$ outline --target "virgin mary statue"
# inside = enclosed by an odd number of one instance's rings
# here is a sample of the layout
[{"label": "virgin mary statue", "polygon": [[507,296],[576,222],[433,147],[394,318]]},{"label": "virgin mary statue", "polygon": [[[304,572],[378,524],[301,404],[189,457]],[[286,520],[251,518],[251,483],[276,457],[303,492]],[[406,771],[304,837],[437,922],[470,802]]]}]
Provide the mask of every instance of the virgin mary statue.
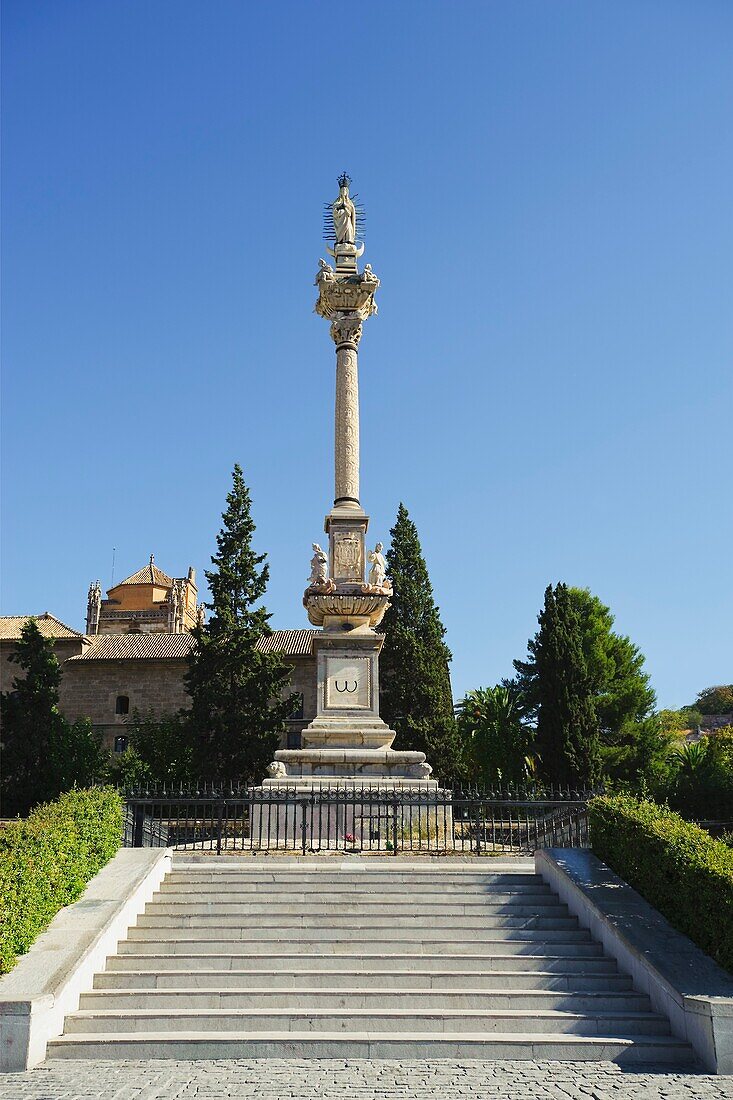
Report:
[{"label": "virgin mary statue", "polygon": [[332,211],[337,244],[348,243],[355,244],[356,232],[356,208],[349,195],[348,184],[348,177],[340,177],[339,182],[339,195],[332,205]]}]

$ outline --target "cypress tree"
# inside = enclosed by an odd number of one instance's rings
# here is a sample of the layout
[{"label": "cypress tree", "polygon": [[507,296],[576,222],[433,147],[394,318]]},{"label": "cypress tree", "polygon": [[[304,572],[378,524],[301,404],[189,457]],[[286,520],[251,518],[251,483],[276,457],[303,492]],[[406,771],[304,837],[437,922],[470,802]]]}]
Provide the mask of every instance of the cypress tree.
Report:
[{"label": "cypress tree", "polygon": [[53,799],[74,785],[87,786],[100,777],[105,767],[105,754],[101,747],[101,737],[94,733],[88,719],[80,719],[71,725],[59,711],[59,691],[61,668],[55,655],[53,639],[43,637],[35,619],[31,618],[23,626],[16,650],[9,659],[18,664],[25,674],[14,679],[11,692],[2,695],[0,702],[2,713],[2,811],[5,815],[26,814],[36,804]]},{"label": "cypress tree", "polygon": [[194,758],[200,774],[231,779],[260,780],[276,748],[285,718],[292,712],[293,696],[286,692],[290,671],[278,654],[261,652],[256,646],[260,638],[271,633],[268,614],[261,602],[270,576],[265,554],[256,554],[251,544],[255,527],[251,515],[251,499],[239,465],[234,466],[232,491],[227,495],[221,530],[217,537],[217,553],[212,559],[213,569],[205,572],[212,598],[207,606],[212,613],[207,623],[193,631],[197,643],[190,657],[186,685],[192,701],[190,717],[195,747]]},{"label": "cypress tree", "polygon": [[[644,656],[629,638],[614,631],[614,618],[607,606],[587,589],[569,587],[567,591],[570,603],[577,614],[593,705],[599,733],[601,762],[604,771],[616,778],[632,778],[638,772],[645,772],[649,762],[651,727],[645,724],[654,710],[656,699],[647,674],[644,670]],[[538,719],[540,683],[537,664],[533,656],[533,643],[529,642],[529,659],[513,662],[517,673],[515,685],[521,699],[524,713],[534,719]],[[654,754],[664,756],[666,752],[665,740],[660,737]]]},{"label": "cypress tree", "polygon": [[424,751],[437,776],[448,778],[460,772],[460,746],[454,714],[449,669],[451,654],[443,639],[445,632],[434,597],[416,526],[401,502],[391,536],[391,544],[386,556],[394,593],[382,627],[386,636],[380,659],[380,714],[397,733],[395,749]]},{"label": "cypress tree", "polygon": [[550,584],[545,591],[544,606],[538,618],[540,630],[528,644],[530,657],[527,663],[517,662],[518,671],[527,666],[534,667],[537,708],[537,748],[540,774],[547,782],[585,787],[594,785],[600,777],[600,752],[598,722],[594,708],[592,680],[584,653],[580,616],[567,585],[560,583],[553,589]]}]

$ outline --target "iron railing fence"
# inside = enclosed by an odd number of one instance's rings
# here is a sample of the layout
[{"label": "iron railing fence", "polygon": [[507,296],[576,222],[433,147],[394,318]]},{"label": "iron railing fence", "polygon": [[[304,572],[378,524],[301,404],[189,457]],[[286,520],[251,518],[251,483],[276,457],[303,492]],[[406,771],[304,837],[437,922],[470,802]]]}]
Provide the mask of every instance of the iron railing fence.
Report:
[{"label": "iron railing fence", "polygon": [[563,796],[513,791],[512,795],[441,788],[434,792],[375,786],[249,787],[225,782],[172,787],[163,784],[127,792],[125,812],[125,846],[163,846],[217,852],[240,850],[263,851],[326,851],[400,853],[530,853],[539,847],[583,847],[588,845],[588,792],[563,791]]}]

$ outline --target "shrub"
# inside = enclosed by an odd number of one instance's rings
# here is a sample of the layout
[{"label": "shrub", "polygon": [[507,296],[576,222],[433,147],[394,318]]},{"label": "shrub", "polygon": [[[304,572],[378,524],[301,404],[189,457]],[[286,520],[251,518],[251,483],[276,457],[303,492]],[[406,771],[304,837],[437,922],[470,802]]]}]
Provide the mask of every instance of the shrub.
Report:
[{"label": "shrub", "polygon": [[677,814],[662,806],[625,795],[596,797],[589,804],[591,843],[594,852],[668,919],[673,926],[688,936],[723,967],[733,971],[733,851],[699,827],[684,820]]},{"label": "shrub", "polygon": [[76,900],[82,893],[87,883],[112,857],[121,843],[122,825],[122,802],[116,791],[110,787],[68,791],[57,800],[37,807],[27,818],[11,822],[0,832],[0,974],[12,969],[18,955],[27,951],[39,933],[45,929],[58,910]]}]

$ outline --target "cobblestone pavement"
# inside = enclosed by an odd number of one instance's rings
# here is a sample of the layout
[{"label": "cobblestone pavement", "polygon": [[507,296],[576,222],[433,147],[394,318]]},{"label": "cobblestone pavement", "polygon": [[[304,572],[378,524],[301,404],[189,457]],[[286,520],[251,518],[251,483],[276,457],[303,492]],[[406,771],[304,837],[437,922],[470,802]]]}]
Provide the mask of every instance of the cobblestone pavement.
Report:
[{"label": "cobblestone pavement", "polygon": [[732,1100],[733,1078],[653,1071],[655,1067],[641,1067],[640,1071],[624,1070],[612,1063],[533,1062],[464,1060],[409,1061],[387,1060],[270,1060],[168,1061],[57,1061],[28,1072],[0,1076],[1,1100],[203,1100],[256,1097],[260,1100],[436,1100],[462,1100],[467,1097],[491,1100],[642,1100]]}]

